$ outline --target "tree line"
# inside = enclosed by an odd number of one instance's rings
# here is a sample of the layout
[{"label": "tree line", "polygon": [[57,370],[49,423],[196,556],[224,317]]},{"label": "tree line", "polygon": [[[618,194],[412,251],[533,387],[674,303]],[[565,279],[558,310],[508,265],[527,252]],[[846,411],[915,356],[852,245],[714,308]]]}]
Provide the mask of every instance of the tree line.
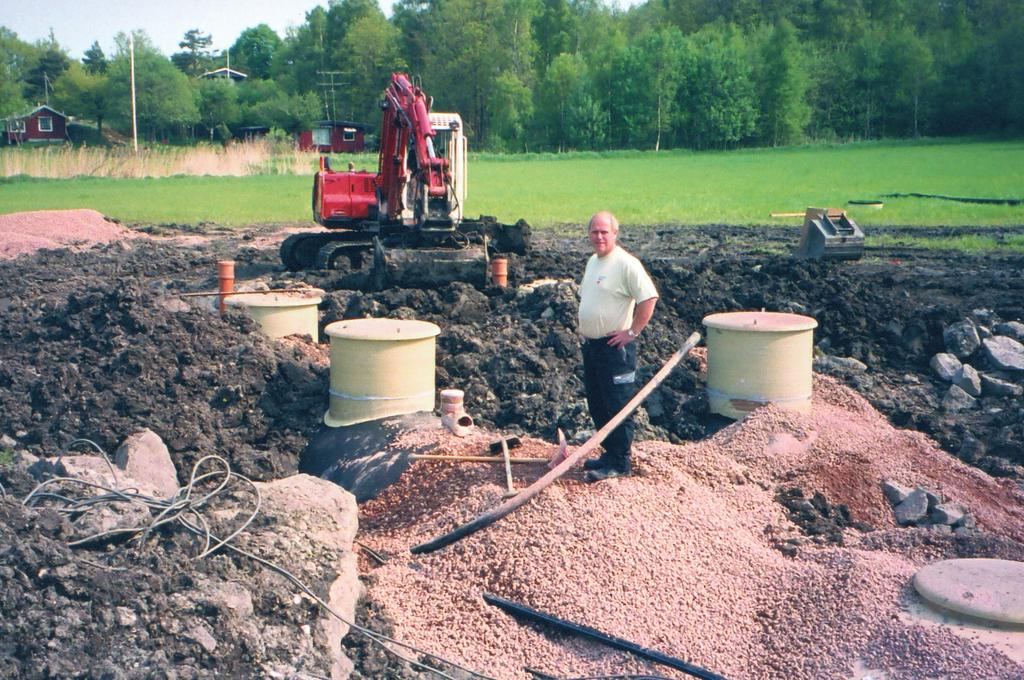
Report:
[{"label": "tree line", "polygon": [[[316,6],[282,37],[263,23],[242,31],[226,54],[211,53],[212,37],[198,29],[188,31],[171,57],[164,56],[141,30],[134,32],[139,129],[149,139],[229,139],[245,126],[264,126],[294,133],[326,118],[379,124],[379,97],[393,70],[419,75],[437,110],[460,112],[475,147],[505,152],[627,148],[728,148],[744,145],[784,145],[805,141],[978,134],[1015,135],[1024,131],[1024,16],[1011,0],[654,0],[623,10],[596,0],[398,0],[389,20],[374,0],[331,0],[327,8]],[[0,117],[21,113],[44,100],[74,116],[122,131],[130,130],[128,36],[120,33],[109,57],[95,41],[80,61],[72,61],[53,38],[30,45],[0,26]],[[196,76],[228,63],[249,76],[242,84]]]}]

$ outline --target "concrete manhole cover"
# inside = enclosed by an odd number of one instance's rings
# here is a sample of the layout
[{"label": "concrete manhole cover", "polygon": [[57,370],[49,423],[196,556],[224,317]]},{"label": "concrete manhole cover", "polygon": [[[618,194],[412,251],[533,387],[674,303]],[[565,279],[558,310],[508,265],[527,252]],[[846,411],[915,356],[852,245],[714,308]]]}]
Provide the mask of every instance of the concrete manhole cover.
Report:
[{"label": "concrete manhole cover", "polygon": [[914,585],[918,593],[927,601],[966,615],[994,621],[1013,623],[1024,623],[1024,562],[996,559],[954,559],[933,563],[920,570],[914,577]]}]

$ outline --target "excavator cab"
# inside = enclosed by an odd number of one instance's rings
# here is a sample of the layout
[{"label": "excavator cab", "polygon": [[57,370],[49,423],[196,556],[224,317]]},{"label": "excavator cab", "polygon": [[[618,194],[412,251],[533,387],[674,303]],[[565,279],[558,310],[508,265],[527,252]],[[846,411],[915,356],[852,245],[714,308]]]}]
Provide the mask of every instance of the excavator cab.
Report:
[{"label": "excavator cab", "polygon": [[864,233],[860,228],[843,210],[831,208],[810,208],[806,210],[800,244],[794,254],[797,258],[820,259],[856,260],[862,257],[864,249]]}]

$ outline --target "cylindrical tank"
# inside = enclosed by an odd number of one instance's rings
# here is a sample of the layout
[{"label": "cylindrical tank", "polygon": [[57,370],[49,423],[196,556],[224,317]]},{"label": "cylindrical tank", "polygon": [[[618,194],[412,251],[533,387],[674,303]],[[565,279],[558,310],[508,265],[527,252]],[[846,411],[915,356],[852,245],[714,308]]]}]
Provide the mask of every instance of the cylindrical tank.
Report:
[{"label": "cylindrical tank", "polygon": [[437,325],[425,321],[366,318],[333,322],[324,329],[331,343],[329,407],[323,419],[326,425],[336,427],[421,411],[433,411],[435,394],[435,338],[441,331]]},{"label": "cylindrical tank", "polygon": [[265,334],[273,339],[295,334],[305,334],[311,336],[314,342],[319,342],[318,323],[318,306],[322,300],[320,296],[306,297],[292,294],[267,292],[265,293],[239,294],[227,298],[227,304],[244,308],[257,322]]},{"label": "cylindrical tank", "polygon": [[741,418],[754,409],[767,403],[773,403],[783,408],[807,413],[811,410],[813,330],[818,325],[814,318],[795,314],[772,312],[731,312],[713,314],[705,317],[702,322],[707,328],[707,390],[710,411],[735,419]]}]

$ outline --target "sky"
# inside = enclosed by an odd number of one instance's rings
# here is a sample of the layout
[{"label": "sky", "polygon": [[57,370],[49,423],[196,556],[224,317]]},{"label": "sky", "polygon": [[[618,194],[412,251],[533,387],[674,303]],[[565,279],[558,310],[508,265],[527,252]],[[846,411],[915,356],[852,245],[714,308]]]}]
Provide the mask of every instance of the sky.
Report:
[{"label": "sky", "polygon": [[[307,12],[318,4],[327,8],[327,1],[303,0],[53,0],[49,2],[25,3],[19,11],[13,11],[13,6],[0,17],[0,25],[13,30],[21,40],[32,43],[46,39],[52,29],[57,42],[75,59],[79,59],[95,40],[109,57],[114,51],[114,37],[117,33],[143,29],[157,48],[167,56],[179,51],[178,44],[188,30],[196,28],[213,38],[212,50],[221,51],[230,47],[243,30],[265,22],[283,38],[288,27],[303,24]],[[385,14],[390,16],[392,0],[378,0]]]},{"label": "sky", "polygon": [[[304,0],[51,0],[47,2],[24,3],[17,12],[11,6],[0,18],[0,25],[14,31],[21,40],[32,43],[46,39],[52,29],[57,42],[75,59],[79,59],[95,40],[109,57],[114,51],[114,37],[117,33],[143,29],[157,48],[167,56],[179,51],[178,44],[188,30],[196,28],[213,38],[211,50],[222,51],[230,47],[243,30],[265,22],[283,38],[288,27],[303,24],[307,12],[318,4],[327,7],[328,1]],[[393,0],[377,0],[386,16],[390,16]],[[623,7],[637,4],[642,0],[619,0],[618,4]]]}]

